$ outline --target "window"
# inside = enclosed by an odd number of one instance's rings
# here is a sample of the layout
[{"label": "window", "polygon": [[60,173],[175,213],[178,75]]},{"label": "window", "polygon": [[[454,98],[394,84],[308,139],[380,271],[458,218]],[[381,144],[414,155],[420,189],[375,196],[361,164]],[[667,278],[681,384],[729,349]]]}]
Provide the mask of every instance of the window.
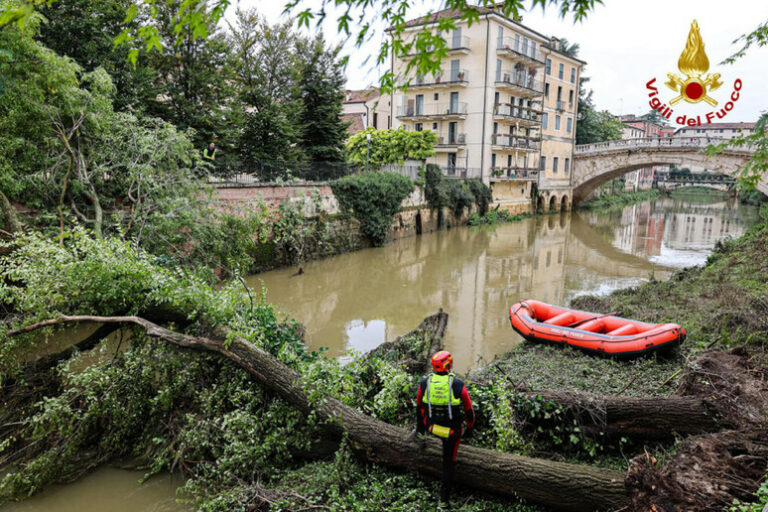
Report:
[{"label": "window", "polygon": [[423,131],[423,123],[418,122],[420,123],[414,123],[414,131],[420,132]]},{"label": "window", "polygon": [[548,125],[548,113],[543,113],[542,118],[542,127],[543,129],[547,129]]},{"label": "window", "polygon": [[519,34],[515,34],[514,43],[514,48],[516,52],[519,49],[520,45],[520,36]]},{"label": "window", "polygon": [[569,93],[569,106],[571,106],[573,105],[574,95],[574,90],[570,90]]},{"label": "window", "polygon": [[494,168],[496,167],[496,154],[494,153],[492,154],[491,163],[491,167]]},{"label": "window", "polygon": [[462,27],[456,27],[453,31],[452,36],[452,40],[451,49],[463,48],[462,39]]},{"label": "window", "polygon": [[450,95],[450,112],[453,113],[459,113],[459,93],[457,92],[451,92]]},{"label": "window", "polygon": [[438,123],[434,122],[432,124],[432,129],[433,131],[437,131],[438,129]]},{"label": "window", "polygon": [[497,48],[502,48],[503,46],[503,36],[504,30],[502,26],[498,26],[497,35]]},{"label": "window", "polygon": [[509,168],[513,167],[512,162],[512,155],[508,155],[507,162],[507,167]]},{"label": "window", "polygon": [[571,133],[572,129],[572,118],[567,118],[566,121],[566,131],[567,133]]},{"label": "window", "polygon": [[556,173],[557,173],[558,169],[558,157],[554,157],[553,160],[553,172]]},{"label": "window", "polygon": [[521,53],[524,54],[528,54],[528,45],[529,41],[527,38],[523,37],[522,42],[522,46]]},{"label": "window", "polygon": [[439,99],[439,93],[434,93],[433,99],[436,101],[440,100]]},{"label": "window", "polygon": [[450,81],[455,82],[459,81],[460,64],[460,60],[456,59],[450,61]]},{"label": "window", "polygon": [[373,126],[377,128],[378,126],[378,113],[374,112],[373,117]]},{"label": "window", "polygon": [[562,86],[558,86],[557,95],[557,100],[558,102],[561,101],[562,97]]},{"label": "window", "polygon": [[494,97],[494,105],[499,105],[500,103],[500,94],[499,92],[495,92]]},{"label": "window", "polygon": [[575,83],[575,72],[576,72],[575,68],[572,67],[571,70],[570,82],[573,83]]},{"label": "window", "polygon": [[546,156],[543,156],[543,154],[540,158],[540,170],[546,170]]},{"label": "window", "polygon": [[501,59],[497,59],[496,64],[496,81],[502,81],[502,63]]},{"label": "window", "polygon": [[545,86],[545,97],[549,98],[550,83],[546,83]]},{"label": "window", "polygon": [[416,95],[416,105],[415,114],[423,114],[424,112],[424,98],[423,94],[420,94]]},{"label": "window", "polygon": [[448,166],[449,170],[454,171],[456,167],[457,156],[456,153],[449,153],[448,156]]},{"label": "window", "polygon": [[558,78],[561,79],[563,79],[564,73],[564,64],[560,62],[559,67]]},{"label": "window", "polygon": [[548,58],[546,61],[546,74],[549,75],[551,74],[551,59]]},{"label": "window", "polygon": [[560,130],[560,125],[561,117],[560,115],[556,115],[555,118],[555,130],[558,131]]},{"label": "window", "polygon": [[569,158],[565,158],[564,165],[564,173],[567,174],[568,174],[569,170],[570,159]]},{"label": "window", "polygon": [[499,123],[495,122],[493,124],[493,134],[497,134],[498,132],[498,124]]},{"label": "window", "polygon": [[456,144],[458,141],[457,126],[457,122],[449,122],[448,140],[449,144]]}]

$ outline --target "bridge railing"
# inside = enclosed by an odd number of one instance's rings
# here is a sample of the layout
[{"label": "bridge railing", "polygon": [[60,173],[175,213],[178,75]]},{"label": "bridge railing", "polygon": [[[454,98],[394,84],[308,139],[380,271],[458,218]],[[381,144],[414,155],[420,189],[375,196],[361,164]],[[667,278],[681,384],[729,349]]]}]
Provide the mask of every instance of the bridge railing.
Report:
[{"label": "bridge railing", "polygon": [[[575,146],[574,155],[586,155],[602,153],[615,150],[624,150],[654,148],[678,148],[682,149],[697,148],[704,148],[711,144],[718,144],[729,139],[710,137],[648,137],[644,138],[639,138],[616,140],[590,144],[579,145]],[[743,147],[739,148],[729,148],[729,151],[754,152],[754,148],[749,147]]]}]

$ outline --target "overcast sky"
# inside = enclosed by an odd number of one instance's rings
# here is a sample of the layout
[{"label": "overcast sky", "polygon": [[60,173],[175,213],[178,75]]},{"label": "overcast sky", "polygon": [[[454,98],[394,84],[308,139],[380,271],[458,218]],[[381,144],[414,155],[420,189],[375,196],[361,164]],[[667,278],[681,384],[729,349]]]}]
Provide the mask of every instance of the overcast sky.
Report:
[{"label": "overcast sky", "polygon": [[[710,73],[721,73],[724,86],[710,94],[719,102],[718,109],[724,105],[737,77],[743,80],[743,88],[734,108],[723,121],[754,121],[760,112],[768,110],[768,48],[753,49],[736,64],[726,66],[718,64],[738,48],[733,42],[737,37],[754,29],[759,23],[768,20],[768,0],[604,0],[604,5],[597,7],[584,22],[574,24],[571,18],[561,19],[554,8],[543,11],[540,7],[523,14],[523,24],[543,34],[565,38],[580,45],[579,57],[588,62],[583,74],[592,78],[586,86],[594,90],[595,105],[616,114],[642,114],[649,110],[645,83],[655,76],[661,84],[660,95],[667,101],[676,95],[662,84],[668,72],[678,73],[677,61],[683,49],[693,18],[698,21],[710,64]],[[347,70],[347,88],[359,89],[378,82],[379,72],[372,64],[384,36],[380,23],[378,31],[370,41],[361,48],[355,48],[351,41],[346,43],[343,51],[351,57]],[[255,7],[272,22],[282,19],[283,0],[239,0],[240,8]],[[441,7],[440,1],[428,1],[412,3],[408,17],[416,17]],[[689,106],[682,101],[675,109],[676,113],[704,114],[713,110],[704,103]],[[335,21],[330,15],[322,27],[328,40],[343,42],[337,33]],[[303,6],[319,6],[319,0],[304,0]]]}]

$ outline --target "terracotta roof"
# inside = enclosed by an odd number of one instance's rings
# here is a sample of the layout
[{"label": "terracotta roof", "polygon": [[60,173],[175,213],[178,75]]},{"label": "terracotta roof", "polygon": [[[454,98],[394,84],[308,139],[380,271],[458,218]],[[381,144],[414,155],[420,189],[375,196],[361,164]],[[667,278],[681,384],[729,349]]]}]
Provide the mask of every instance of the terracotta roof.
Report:
[{"label": "terracotta roof", "polygon": [[343,114],[343,120],[347,122],[351,122],[347,129],[348,132],[351,136],[359,131],[364,130],[363,114],[359,113],[354,113],[350,114]]},{"label": "terracotta roof", "polygon": [[367,89],[361,90],[345,90],[345,99],[344,103],[364,103],[371,100],[374,100],[380,97],[380,93],[379,89],[375,87],[372,87]]},{"label": "terracotta roof", "polygon": [[742,129],[753,130],[756,124],[752,122],[738,122],[736,123],[716,123],[704,124],[697,126],[690,126],[682,127],[677,131],[692,129],[690,130],[703,129],[707,130],[720,129]]},{"label": "terracotta roof", "polygon": [[[426,22],[435,22],[441,19],[460,18],[462,13],[459,9],[445,9],[420,17],[410,20],[405,23],[405,27],[412,27],[422,25]],[[475,9],[482,14],[489,11],[473,6],[466,6]]]}]

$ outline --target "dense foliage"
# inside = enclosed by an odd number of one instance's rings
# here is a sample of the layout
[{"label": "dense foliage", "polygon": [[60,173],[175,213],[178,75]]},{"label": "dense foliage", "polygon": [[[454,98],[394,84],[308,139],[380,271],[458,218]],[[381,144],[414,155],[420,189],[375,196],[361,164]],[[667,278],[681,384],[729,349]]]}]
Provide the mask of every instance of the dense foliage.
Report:
[{"label": "dense foliage", "polygon": [[[366,130],[357,132],[347,140],[346,151],[349,161],[363,165],[368,161],[370,168],[377,169],[388,164],[401,164],[405,160],[422,160],[434,155],[434,145],[437,140],[436,134],[430,130],[420,131],[409,131],[402,129],[391,129],[377,130],[372,126]],[[370,134],[370,144],[366,139]]]},{"label": "dense foliage", "polygon": [[428,164],[424,170],[424,189],[425,197],[430,208],[436,209],[449,208],[456,218],[461,217],[465,209],[469,210],[473,205],[477,204],[478,212],[482,215],[486,213],[489,205],[492,201],[492,192],[490,188],[477,179],[461,180],[445,178],[438,165]]},{"label": "dense foliage", "polygon": [[332,190],[342,210],[355,216],[360,222],[360,228],[363,235],[375,246],[380,246],[384,244],[395,215],[400,209],[402,201],[413,192],[414,186],[409,178],[395,173],[385,172],[370,172],[346,177],[331,183]]}]

